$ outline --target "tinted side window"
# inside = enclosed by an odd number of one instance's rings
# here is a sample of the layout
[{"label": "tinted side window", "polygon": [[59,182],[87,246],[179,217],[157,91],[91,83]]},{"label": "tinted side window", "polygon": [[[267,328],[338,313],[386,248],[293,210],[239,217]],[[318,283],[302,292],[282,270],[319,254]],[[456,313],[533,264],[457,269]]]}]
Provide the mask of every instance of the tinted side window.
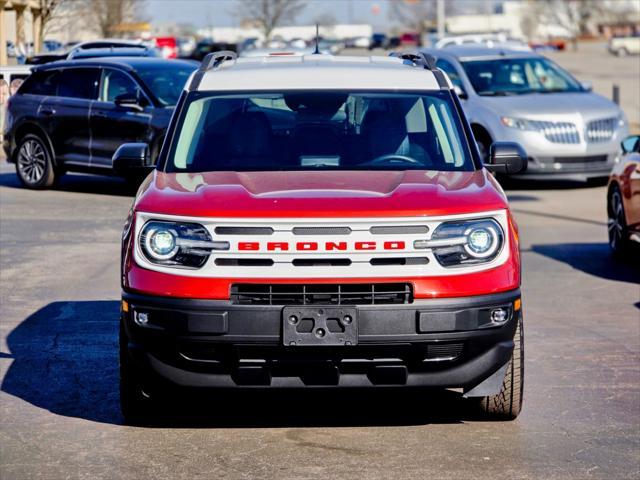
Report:
[{"label": "tinted side window", "polygon": [[103,72],[103,76],[100,91],[100,100],[110,102],[114,102],[117,97],[120,96],[125,95],[130,98],[141,98],[140,87],[126,74],[117,70],[105,69]]},{"label": "tinted side window", "polygon": [[71,68],[62,70],[58,88],[58,96],[92,100],[97,98],[97,91],[99,70],[94,68]]},{"label": "tinted side window", "polygon": [[51,96],[56,95],[58,80],[60,76],[60,72],[57,70],[49,70],[45,71],[41,71],[35,72],[27,78],[19,89],[19,93],[24,94],[42,95]]},{"label": "tinted side window", "polygon": [[449,77],[452,83],[453,84],[458,86],[462,88],[462,83],[458,74],[454,66],[447,60],[440,59],[436,61],[436,66],[445,72]]}]

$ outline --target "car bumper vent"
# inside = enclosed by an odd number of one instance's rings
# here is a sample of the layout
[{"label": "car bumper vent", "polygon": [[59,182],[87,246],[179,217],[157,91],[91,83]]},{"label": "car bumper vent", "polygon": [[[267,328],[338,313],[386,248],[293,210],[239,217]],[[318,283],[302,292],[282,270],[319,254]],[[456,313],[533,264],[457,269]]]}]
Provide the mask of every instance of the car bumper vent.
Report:
[{"label": "car bumper vent", "polygon": [[236,304],[257,305],[347,305],[386,304],[407,304],[413,301],[411,285],[402,283],[381,283],[377,284],[234,284],[231,288],[231,301]]}]

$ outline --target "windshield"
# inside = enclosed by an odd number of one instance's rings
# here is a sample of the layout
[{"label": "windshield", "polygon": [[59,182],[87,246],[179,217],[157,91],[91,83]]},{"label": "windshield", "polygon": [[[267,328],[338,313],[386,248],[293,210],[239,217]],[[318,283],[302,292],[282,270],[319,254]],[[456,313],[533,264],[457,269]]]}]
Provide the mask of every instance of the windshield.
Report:
[{"label": "windshield", "polygon": [[527,57],[525,58],[517,58],[474,61],[466,61],[462,64],[473,87],[478,94],[483,96],[498,95],[512,95],[532,93],[577,92],[583,91],[581,85],[568,73],[550,61],[542,57]]},{"label": "windshield", "polygon": [[473,170],[474,166],[469,154],[461,126],[449,93],[445,91],[426,94],[390,93],[296,91],[288,93],[251,93],[214,96],[210,94],[192,93],[178,126],[179,131],[170,153],[166,170],[176,172],[308,170],[401,170],[416,169],[454,171]]},{"label": "windshield", "polygon": [[179,63],[174,64],[165,64],[154,66],[140,66],[135,68],[137,73],[163,106],[172,106],[176,105],[182,91],[191,73],[197,68],[197,64]]}]

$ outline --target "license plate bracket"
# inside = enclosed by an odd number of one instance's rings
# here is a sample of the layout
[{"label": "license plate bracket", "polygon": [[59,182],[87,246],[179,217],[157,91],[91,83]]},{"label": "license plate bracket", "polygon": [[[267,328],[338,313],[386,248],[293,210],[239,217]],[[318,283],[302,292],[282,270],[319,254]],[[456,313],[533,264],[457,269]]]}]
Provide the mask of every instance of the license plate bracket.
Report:
[{"label": "license plate bracket", "polygon": [[353,307],[315,306],[311,307],[303,306],[288,306],[283,309],[282,323],[283,327],[283,345],[288,346],[352,346],[357,344],[358,334],[357,309]]}]

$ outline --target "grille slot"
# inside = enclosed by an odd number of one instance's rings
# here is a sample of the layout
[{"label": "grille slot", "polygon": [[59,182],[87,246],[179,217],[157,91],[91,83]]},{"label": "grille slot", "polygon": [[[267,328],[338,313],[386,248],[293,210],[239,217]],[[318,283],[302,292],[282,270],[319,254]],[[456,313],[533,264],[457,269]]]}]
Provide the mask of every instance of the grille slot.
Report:
[{"label": "grille slot", "polygon": [[384,304],[407,304],[413,301],[411,284],[402,283],[388,283],[384,284],[234,284],[231,288],[231,301],[236,304],[257,305],[347,305]]},{"label": "grille slot", "polygon": [[249,267],[264,266],[274,266],[274,261],[270,259],[256,259],[234,258],[217,258],[214,263],[218,266],[245,266]]},{"label": "grille slot", "polygon": [[587,124],[587,141],[594,143],[609,141],[613,136],[616,128],[617,118],[606,118],[592,121]]},{"label": "grille slot", "polygon": [[453,344],[432,345],[428,345],[426,354],[422,362],[433,362],[451,360],[458,358],[462,353],[464,344],[460,343],[451,343]]},{"label": "grille slot", "polygon": [[408,225],[406,226],[374,226],[370,228],[370,233],[375,235],[398,234],[424,234],[428,233],[429,229],[426,225],[422,226],[421,225],[413,226]]},{"label": "grille slot", "polygon": [[215,227],[214,232],[219,235],[271,235],[274,233],[274,229],[270,227],[227,227],[221,226],[219,227]]},{"label": "grille slot", "polygon": [[373,266],[402,265],[425,265],[429,263],[429,259],[426,257],[393,257],[389,258],[374,258],[370,260],[370,264]]},{"label": "grille slot", "polygon": [[349,235],[352,231],[350,227],[294,227],[292,231],[294,235]]}]

